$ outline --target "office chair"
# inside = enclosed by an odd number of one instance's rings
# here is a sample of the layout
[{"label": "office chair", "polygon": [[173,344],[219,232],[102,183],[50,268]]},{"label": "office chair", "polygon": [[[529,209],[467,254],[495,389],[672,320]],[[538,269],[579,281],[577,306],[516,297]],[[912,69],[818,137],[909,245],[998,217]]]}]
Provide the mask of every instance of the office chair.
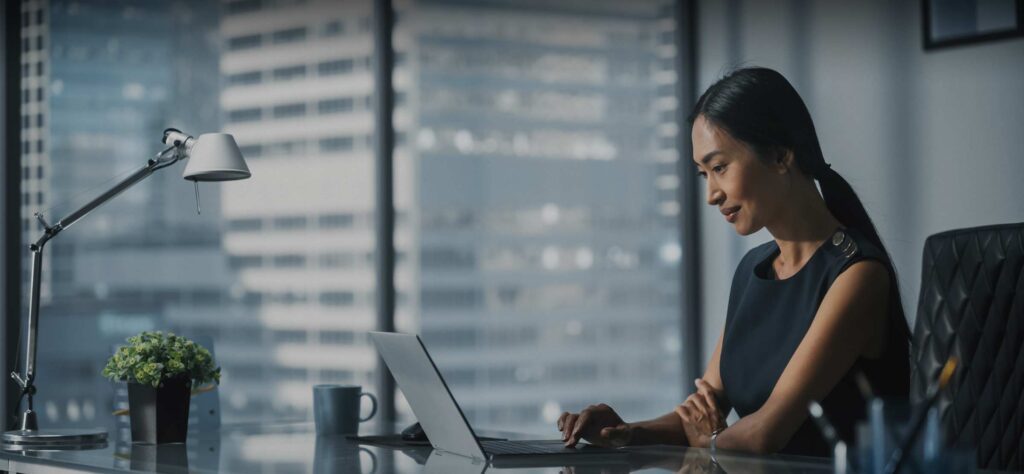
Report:
[{"label": "office chair", "polygon": [[977,464],[979,468],[1024,470],[1024,320],[1024,222],[947,231],[928,237],[924,247],[922,282],[911,353],[911,401],[920,402],[932,390],[944,363],[950,355],[959,358],[958,367],[948,388],[937,404],[941,422],[949,443],[955,447],[974,447],[977,451]]}]

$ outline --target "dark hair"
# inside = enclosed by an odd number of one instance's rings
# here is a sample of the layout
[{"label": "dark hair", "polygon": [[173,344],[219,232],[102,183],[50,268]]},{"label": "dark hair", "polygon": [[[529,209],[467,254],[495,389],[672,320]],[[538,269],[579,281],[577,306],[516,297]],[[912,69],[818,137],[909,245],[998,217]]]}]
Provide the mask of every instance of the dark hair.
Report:
[{"label": "dark hair", "polygon": [[775,160],[791,150],[799,170],[818,181],[827,208],[842,224],[858,231],[885,254],[899,313],[903,317],[902,303],[899,298],[898,284],[891,259],[861,201],[848,182],[826,163],[809,111],[800,96],[788,81],[779,72],[766,68],[753,67],[736,70],[717,81],[701,95],[689,119],[691,124],[702,115],[709,123],[748,145],[761,160]]}]

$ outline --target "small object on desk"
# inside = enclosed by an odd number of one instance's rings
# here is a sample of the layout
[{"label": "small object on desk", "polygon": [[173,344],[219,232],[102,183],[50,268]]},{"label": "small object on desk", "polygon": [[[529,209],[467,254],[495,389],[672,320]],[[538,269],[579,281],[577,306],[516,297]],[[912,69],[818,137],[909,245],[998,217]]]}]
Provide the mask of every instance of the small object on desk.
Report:
[{"label": "small object on desk", "polygon": [[942,392],[949,385],[958,363],[957,357],[950,357],[942,369],[935,391],[925,399],[922,407],[912,416],[907,433],[890,458],[883,471],[887,474],[893,474],[899,471],[906,459],[907,455],[921,432],[929,410],[935,404]]},{"label": "small object on desk", "polygon": [[[420,446],[431,447],[431,444],[425,432],[418,421],[402,430],[400,434],[395,435],[357,436],[351,435],[346,438],[362,443],[371,444],[382,446],[400,448],[409,447],[416,447]],[[479,441],[507,441],[507,438],[501,438],[478,436]]]},{"label": "small object on desk", "polygon": [[823,407],[816,401],[811,400],[808,405],[809,414],[822,433],[824,437],[829,444],[833,452],[834,466],[835,473],[845,473],[847,465],[847,443],[839,437],[835,428],[825,415]]},{"label": "small object on desk", "polygon": [[405,441],[420,441],[429,442],[429,441],[425,432],[418,421],[404,429],[401,433],[401,439]]},{"label": "small object on desk", "polygon": [[[374,416],[377,410],[377,402],[376,397],[369,393],[363,392],[361,386],[353,385],[322,384],[313,386],[313,407],[316,433],[320,435],[358,434],[359,424],[369,420]],[[371,411],[366,417],[360,417],[360,403],[363,396],[369,398],[371,405]]]}]

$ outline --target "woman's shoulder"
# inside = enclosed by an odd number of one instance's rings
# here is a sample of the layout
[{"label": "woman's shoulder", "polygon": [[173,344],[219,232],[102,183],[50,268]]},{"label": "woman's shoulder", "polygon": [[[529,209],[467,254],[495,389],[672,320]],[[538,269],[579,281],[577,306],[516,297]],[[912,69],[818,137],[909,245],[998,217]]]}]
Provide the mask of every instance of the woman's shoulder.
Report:
[{"label": "woman's shoulder", "polygon": [[888,269],[892,267],[886,253],[855,228],[844,228],[836,231],[823,245],[823,251],[826,255],[833,279],[845,270],[854,264],[866,260],[878,262]]}]

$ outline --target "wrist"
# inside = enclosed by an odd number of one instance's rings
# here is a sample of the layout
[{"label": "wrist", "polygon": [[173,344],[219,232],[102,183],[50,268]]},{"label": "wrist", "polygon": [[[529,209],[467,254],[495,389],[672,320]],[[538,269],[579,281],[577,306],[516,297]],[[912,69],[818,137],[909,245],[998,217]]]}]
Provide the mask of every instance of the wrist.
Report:
[{"label": "wrist", "polygon": [[711,451],[713,455],[717,450],[717,439],[723,430],[724,429],[720,428],[713,431],[712,433],[708,438],[708,447]]}]

